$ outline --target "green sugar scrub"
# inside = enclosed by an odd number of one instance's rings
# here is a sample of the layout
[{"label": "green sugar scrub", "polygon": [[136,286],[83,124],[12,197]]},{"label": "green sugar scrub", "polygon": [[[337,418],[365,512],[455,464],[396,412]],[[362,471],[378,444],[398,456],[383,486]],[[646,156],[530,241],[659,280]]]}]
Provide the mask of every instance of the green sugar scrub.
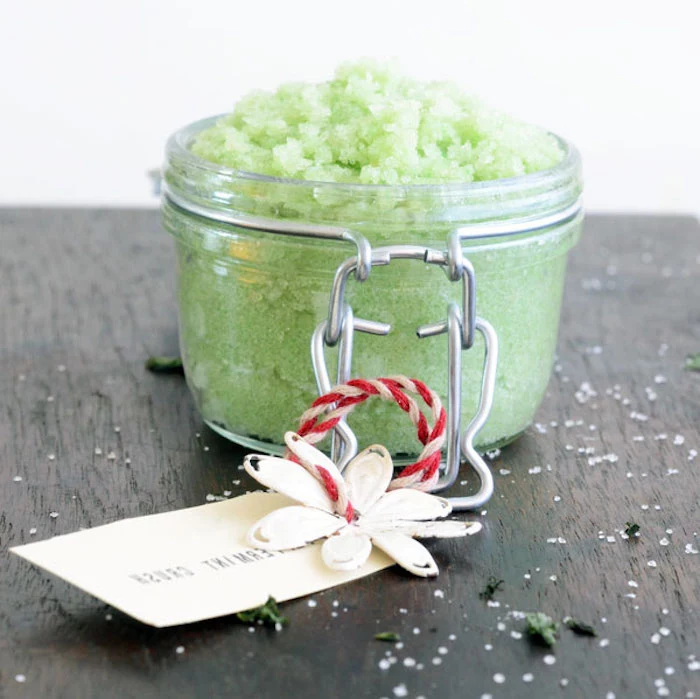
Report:
[{"label": "green sugar scrub", "polygon": [[223,166],[276,177],[325,182],[393,185],[408,184],[466,183],[513,177],[548,169],[560,162],[564,153],[555,136],[490,109],[450,83],[418,83],[386,67],[367,61],[339,67],[333,80],[323,84],[285,84],[274,93],[256,92],[242,99],[231,113],[197,135],[190,149],[198,156]]},{"label": "green sugar scrub", "polygon": [[[476,442],[481,449],[510,441],[529,425],[547,387],[555,349],[567,253],[580,235],[581,213],[551,224],[552,216],[573,206],[582,192],[580,160],[574,147],[553,135],[492,111],[449,84],[415,82],[377,65],[362,63],[341,68],[330,83],[286,85],[273,94],[257,93],[242,100],[231,115],[199,121],[176,133],[167,144],[162,220],[176,239],[180,340],[187,380],[200,412],[209,425],[230,438],[261,450],[278,451],[283,436],[317,395],[310,357],[310,336],[327,314],[330,288],[337,265],[355,253],[354,244],[272,233],[269,227],[312,224],[344,228],[365,236],[373,247],[403,243],[445,249],[447,237],[457,227],[468,231],[462,248],[476,270],[478,314],[489,321],[499,334],[500,352],[494,407]],[[421,379],[444,395],[447,384],[447,345],[445,336],[417,340],[415,330],[420,325],[445,320],[449,301],[461,301],[461,284],[450,282],[438,267],[400,259],[373,269],[366,282],[348,281],[347,299],[358,317],[391,323],[393,331],[386,337],[355,334],[352,374],[370,378],[399,372]],[[395,405],[371,400],[349,418],[361,448],[379,442],[396,454],[416,455],[419,446],[411,423]],[[484,346],[478,336],[474,347],[463,353],[463,428],[476,412],[481,382]],[[481,224],[496,224],[515,233],[484,237]],[[334,367],[335,349],[327,352],[329,366]],[[257,229],[242,224],[254,220]]]}]

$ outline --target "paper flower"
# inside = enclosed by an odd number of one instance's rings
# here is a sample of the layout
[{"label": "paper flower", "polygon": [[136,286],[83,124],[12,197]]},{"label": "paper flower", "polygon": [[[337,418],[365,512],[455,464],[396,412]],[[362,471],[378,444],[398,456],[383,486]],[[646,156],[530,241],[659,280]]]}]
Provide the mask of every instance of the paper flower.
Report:
[{"label": "paper flower", "polygon": [[286,459],[261,455],[248,455],[244,461],[245,470],[260,483],[302,504],[280,508],[270,513],[257,522],[248,533],[248,543],[261,550],[287,550],[301,547],[322,538],[326,539],[322,547],[322,558],[330,568],[343,571],[356,569],[366,562],[374,544],[410,572],[423,577],[437,576],[438,569],[434,559],[425,547],[413,538],[459,537],[477,533],[483,527],[479,522],[447,521],[431,521],[449,515],[452,507],[447,500],[412,488],[388,489],[393,475],[393,465],[390,455],[383,446],[375,445],[364,450],[349,463],[343,475],[329,458],[294,432],[285,434],[285,442],[300,463]]}]

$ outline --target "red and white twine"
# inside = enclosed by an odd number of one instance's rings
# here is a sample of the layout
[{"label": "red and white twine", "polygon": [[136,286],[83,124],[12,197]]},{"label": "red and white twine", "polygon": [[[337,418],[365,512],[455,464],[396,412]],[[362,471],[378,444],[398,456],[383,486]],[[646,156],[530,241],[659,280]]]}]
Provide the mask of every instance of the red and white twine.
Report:
[{"label": "red and white twine", "polygon": [[[356,379],[334,387],[331,391],[317,398],[300,419],[299,435],[310,444],[318,443],[345,417],[359,404],[374,396],[397,403],[402,410],[407,413],[417,430],[417,436],[423,447],[417,461],[407,466],[391,481],[388,490],[409,487],[427,491],[432,489],[437,481],[442,449],[446,438],[446,413],[439,396],[422,382],[402,375],[373,379]],[[305,467],[323,484],[335,506],[336,511],[350,522],[354,517],[354,510],[348,498],[344,482],[337,482],[328,470],[319,465],[304,463]],[[427,419],[410,393],[419,395],[432,412],[432,428],[428,423]]]}]

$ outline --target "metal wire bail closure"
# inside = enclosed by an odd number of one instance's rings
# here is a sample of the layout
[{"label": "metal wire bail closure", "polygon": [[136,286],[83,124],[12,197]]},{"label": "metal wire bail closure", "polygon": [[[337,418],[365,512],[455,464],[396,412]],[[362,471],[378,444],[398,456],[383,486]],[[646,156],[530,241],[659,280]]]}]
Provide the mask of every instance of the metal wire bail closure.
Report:
[{"label": "metal wire bail closure", "polygon": [[[410,259],[441,266],[452,281],[462,281],[462,307],[453,302],[448,305],[446,320],[420,327],[416,332],[420,339],[448,333],[448,413],[446,462],[441,465],[441,475],[434,490],[450,488],[458,477],[461,453],[479,476],[480,488],[471,496],[448,498],[454,510],[476,509],[484,505],[493,494],[494,482],[490,469],[474,447],[474,438],[488,418],[493,402],[498,354],[498,341],[495,329],[486,321],[476,316],[475,299],[475,276],[473,267],[462,251],[459,232],[450,237],[447,251],[411,245],[396,245],[377,248],[371,252],[371,266],[388,265],[393,259]],[[332,386],[325,358],[325,347],[338,344],[337,384],[343,384],[350,379],[354,332],[363,332],[385,336],[392,330],[389,324],[356,318],[344,298],[348,277],[357,271],[359,262],[357,256],[345,260],[336,271],[331,292],[328,318],[317,326],[311,338],[311,356],[319,395],[331,392]],[[485,348],[483,377],[478,411],[465,430],[461,433],[461,352],[472,347],[476,331],[483,336]],[[358,451],[357,439],[346,421],[342,420],[334,429],[332,440],[332,458],[342,471]]]}]

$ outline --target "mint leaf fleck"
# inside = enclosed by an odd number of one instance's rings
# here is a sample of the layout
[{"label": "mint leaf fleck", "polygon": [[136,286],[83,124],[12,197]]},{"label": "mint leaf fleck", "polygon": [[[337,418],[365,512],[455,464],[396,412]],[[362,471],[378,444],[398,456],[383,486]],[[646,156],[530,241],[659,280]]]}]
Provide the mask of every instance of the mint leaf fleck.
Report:
[{"label": "mint leaf fleck", "polygon": [[550,647],[556,643],[556,636],[558,625],[551,617],[541,612],[526,613],[527,631],[531,639]]},{"label": "mint leaf fleck", "polygon": [[180,357],[158,356],[153,356],[148,358],[145,364],[145,368],[150,371],[156,373],[175,373],[184,374],[184,370],[182,361]]},{"label": "mint leaf fleck", "polygon": [[257,608],[237,613],[237,618],[244,623],[253,623],[260,622],[265,625],[274,626],[278,624],[285,625],[289,623],[288,619],[280,614],[276,601],[273,597],[269,597],[265,604]]}]

